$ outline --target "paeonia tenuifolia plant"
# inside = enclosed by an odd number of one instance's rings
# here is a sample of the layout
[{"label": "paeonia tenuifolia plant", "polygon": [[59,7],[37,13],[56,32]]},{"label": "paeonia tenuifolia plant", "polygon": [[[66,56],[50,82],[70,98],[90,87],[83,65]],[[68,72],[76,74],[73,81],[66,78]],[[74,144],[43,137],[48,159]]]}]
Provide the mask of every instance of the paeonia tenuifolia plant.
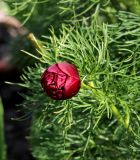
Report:
[{"label": "paeonia tenuifolia plant", "polygon": [[47,68],[43,74],[41,80],[42,88],[43,86],[44,90],[47,94],[47,95],[53,99],[58,100],[63,100],[68,99],[72,97],[77,94],[80,88],[81,83],[79,74],[77,68],[72,64],[65,62],[61,62],[54,64]]}]

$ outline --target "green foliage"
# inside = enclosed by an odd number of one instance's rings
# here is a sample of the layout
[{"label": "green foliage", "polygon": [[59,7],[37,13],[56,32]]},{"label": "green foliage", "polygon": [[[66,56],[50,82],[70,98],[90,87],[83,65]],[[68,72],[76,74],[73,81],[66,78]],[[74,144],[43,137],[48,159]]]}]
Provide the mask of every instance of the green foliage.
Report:
[{"label": "green foliage", "polygon": [[[119,12],[118,17],[118,22],[114,24],[102,24],[98,21],[99,15],[96,11],[90,25],[85,18],[82,23],[75,24],[75,26],[71,25],[63,25],[59,36],[56,36],[53,30],[51,31],[52,35],[51,37],[45,37],[42,43],[34,38],[38,55],[31,55],[39,61],[35,68],[29,67],[22,78],[25,83],[25,86],[30,89],[29,94],[25,96],[26,100],[23,105],[33,117],[32,123],[31,134],[29,139],[31,143],[33,155],[39,160],[91,160],[95,159],[99,160],[103,159],[106,160],[118,159],[122,160],[131,159],[140,159],[140,114],[140,75],[139,71],[140,59],[140,27],[139,29],[140,18],[133,13],[125,12]],[[63,101],[56,101],[51,99],[44,93],[40,83],[40,79],[44,69],[53,63],[59,62],[60,61],[67,61],[76,65],[80,73],[82,84],[80,91],[77,95],[71,99]]]},{"label": "green foliage", "polygon": [[[85,0],[87,1],[81,0],[34,0],[36,1],[30,0],[5,0],[5,3],[8,4],[11,11],[10,13],[20,20],[23,25],[27,28],[29,32],[33,33],[42,40],[42,35],[50,36],[50,32],[49,30],[52,26],[55,30],[55,34],[59,35],[59,29],[63,23],[65,23],[75,25],[75,23],[84,21],[83,20],[84,17],[90,25],[92,18],[96,14],[97,10],[101,13],[98,17],[98,18],[101,22],[104,21],[111,22],[111,23],[116,21],[116,16],[117,10],[129,10],[138,13],[139,8],[140,5],[135,1],[135,3],[134,4],[131,0],[128,4],[127,0],[115,0],[117,1],[111,0]],[[25,50],[31,52],[32,52],[33,48],[31,44],[26,36],[14,39],[12,45],[13,58],[13,62],[15,62],[21,68],[25,67],[24,66],[32,64],[34,61],[28,57],[20,53],[19,50]],[[138,9],[133,9],[137,7]],[[22,62],[19,60],[22,59]],[[17,43],[19,44],[17,47]],[[24,64],[27,63],[28,61],[28,64]]]},{"label": "green foliage", "polygon": [[[34,0],[36,1],[28,0],[22,0],[18,1],[12,0],[6,0],[6,2],[9,6],[11,10],[11,14],[17,17],[29,30],[29,31],[34,33],[38,36],[40,36],[43,34],[49,34],[48,30],[52,25],[56,33],[57,33],[62,23],[69,23],[73,24],[78,21],[82,21],[83,17],[84,17],[89,21],[96,11],[97,8],[100,8],[102,10],[101,13],[102,18],[105,19],[107,18],[112,19],[110,17],[114,11],[114,8],[116,4],[114,6],[110,0],[85,0],[87,1],[81,0],[52,0],[54,1],[48,0]],[[119,2],[116,3],[119,4]]]},{"label": "green foliage", "polygon": [[4,116],[3,111],[4,113],[3,108],[2,101],[1,100],[1,96],[0,98],[0,159],[2,160],[6,160],[6,147],[5,142],[4,138],[5,140],[4,133]]},{"label": "green foliage", "polygon": [[101,19],[109,21],[115,21],[114,16],[118,10],[124,10],[131,11],[135,13],[140,14],[140,4],[139,0],[130,1],[126,0],[85,0],[52,0],[54,1],[48,0],[15,0],[5,0],[6,4],[8,4],[11,10],[11,14],[15,16],[32,32],[39,36],[43,34],[49,34],[48,30],[52,25],[57,32],[62,23],[69,23],[67,22],[75,23],[75,21],[82,21],[83,16],[84,17],[89,21],[94,14],[98,5],[99,9],[100,8]]},{"label": "green foliage", "polygon": [[[134,1],[130,0],[131,1],[123,0],[118,0],[118,4],[121,4],[119,5],[126,9],[130,11],[138,14],[139,16],[140,14],[140,1],[138,0],[132,0]],[[112,1],[113,1],[114,0],[112,0]]]},{"label": "green foliage", "polygon": [[[38,40],[30,33],[29,38],[36,48],[36,51],[28,52],[28,49],[24,52],[33,57],[38,62],[35,67],[28,67],[28,69],[22,77],[23,82],[22,86],[29,88],[29,94],[23,95],[26,99],[23,104],[24,108],[27,109],[27,114],[23,119],[32,114],[32,121],[31,134],[29,138],[32,148],[33,155],[39,160],[102,160],[109,160],[116,159],[121,160],[132,159],[136,160],[140,159],[140,108],[140,75],[139,71],[140,55],[140,17],[134,14],[127,12],[118,12],[119,10],[130,11],[139,14],[139,0],[132,1],[122,0],[66,0],[19,0],[6,0],[10,7],[12,14],[17,16],[30,31],[35,33],[36,36],[46,35],[41,38],[42,42]],[[59,61],[67,61],[76,65],[80,73],[82,84],[80,91],[76,96],[69,100],[61,101],[56,101],[51,99],[44,93],[40,83],[40,79],[43,72],[48,66]],[[50,33],[48,31],[51,26],[54,26]],[[39,54],[31,54],[37,52]]]},{"label": "green foliage", "polygon": [[57,32],[59,28],[62,22],[63,24],[64,20],[69,19],[71,16],[72,15],[68,13],[62,14],[60,14],[61,10],[59,7],[59,0],[52,0],[54,1],[48,0],[34,0],[36,1],[28,0],[22,0],[14,2],[16,1],[14,0],[6,0],[11,9],[11,14],[16,16],[29,30],[30,32],[34,32],[36,35],[40,36],[43,34],[49,34],[48,29],[53,25],[54,28]]}]

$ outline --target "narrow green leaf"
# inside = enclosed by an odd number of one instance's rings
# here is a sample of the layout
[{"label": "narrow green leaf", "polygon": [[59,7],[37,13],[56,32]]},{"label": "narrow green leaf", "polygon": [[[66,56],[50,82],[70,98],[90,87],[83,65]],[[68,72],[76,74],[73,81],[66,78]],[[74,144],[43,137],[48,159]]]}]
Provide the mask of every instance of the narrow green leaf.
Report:
[{"label": "narrow green leaf", "polygon": [[2,102],[0,97],[0,160],[6,160],[6,147],[4,137],[4,121],[3,120],[4,116],[4,112]]}]

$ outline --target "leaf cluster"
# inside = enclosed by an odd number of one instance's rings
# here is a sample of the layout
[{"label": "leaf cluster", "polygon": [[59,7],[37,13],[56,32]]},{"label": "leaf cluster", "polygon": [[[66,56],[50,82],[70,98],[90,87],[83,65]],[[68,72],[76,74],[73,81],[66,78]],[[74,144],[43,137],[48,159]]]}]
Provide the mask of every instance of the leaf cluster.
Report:
[{"label": "leaf cluster", "polygon": [[[25,83],[25,86],[30,89],[28,95],[24,95],[27,100],[22,104],[33,116],[30,140],[32,145],[33,155],[40,160],[59,160],[93,160],[93,158],[99,160],[110,160],[114,158],[122,160],[125,159],[140,159],[140,115],[140,72],[139,74],[140,58],[140,29],[139,25],[140,19],[137,15],[127,12],[119,12],[117,19],[119,21],[114,24],[101,24],[98,20],[98,12],[96,12],[90,25],[85,18],[82,23],[76,23],[76,25],[63,25],[58,36],[55,34],[54,30],[51,30],[51,37],[45,36],[43,42],[38,41],[34,39],[37,46],[36,48],[38,55],[29,54],[37,59],[38,63],[35,68],[29,67],[22,78]],[[42,74],[45,68],[52,64],[60,61],[67,61],[76,65],[79,71],[82,82],[82,85],[79,93],[71,99],[63,101],[55,101],[46,96],[41,87],[40,80]]]},{"label": "leaf cluster", "polygon": [[97,8],[100,8],[100,19],[112,22],[116,20],[115,18],[115,14],[116,14],[118,10],[132,11],[134,13],[140,14],[139,9],[140,11],[140,4],[139,0],[132,1],[128,2],[127,0],[115,0],[117,1],[109,0],[85,0],[87,1],[81,0],[52,0],[54,1],[48,0],[34,0],[36,1],[28,0],[5,0],[5,2],[10,8],[11,12],[10,14],[15,16],[21,21],[23,25],[29,29],[32,32],[39,36],[43,34],[49,34],[49,29],[52,25],[56,32],[54,33],[57,33],[62,23],[73,23],[73,24],[78,21],[82,21],[82,18],[85,17],[89,22],[96,11]]},{"label": "leaf cluster", "polygon": [[[116,15],[118,10],[127,10],[132,11],[138,13],[139,9],[139,4],[138,0],[134,0],[136,1],[134,3],[130,1],[129,3],[125,0],[115,0],[117,1],[109,0],[86,0],[88,1],[80,0],[52,0],[54,1],[48,0],[34,0],[36,1],[30,0],[5,0],[5,4],[9,5],[10,11],[10,15],[12,15],[16,17],[22,24],[26,28],[27,28],[29,33],[33,33],[42,40],[41,34],[42,35],[50,36],[50,32],[49,29],[53,26],[54,31],[55,29],[55,34],[58,35],[59,33],[59,29],[63,23],[74,25],[78,22],[82,22],[83,21],[83,17],[85,18],[88,24],[90,24],[97,11],[101,12],[100,13],[98,17],[102,24],[102,21],[106,21],[112,23],[112,22],[116,22]],[[13,62],[18,65],[20,69],[26,66],[28,60],[28,65],[34,64],[34,60],[20,53],[19,50],[25,50],[31,52],[33,52],[33,47],[31,43],[29,41],[26,35],[23,37],[17,38],[13,41],[12,46],[13,58]],[[22,62],[19,60],[22,59]],[[19,44],[17,47],[17,43]]]}]

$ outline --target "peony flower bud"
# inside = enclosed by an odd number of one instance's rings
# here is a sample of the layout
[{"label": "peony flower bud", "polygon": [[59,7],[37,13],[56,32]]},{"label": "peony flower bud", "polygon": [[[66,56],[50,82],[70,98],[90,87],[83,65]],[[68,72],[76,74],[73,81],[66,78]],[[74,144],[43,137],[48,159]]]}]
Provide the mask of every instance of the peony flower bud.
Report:
[{"label": "peony flower bud", "polygon": [[46,69],[42,76],[41,81],[42,86],[47,94],[49,96],[53,99],[58,100],[63,100],[68,99],[72,97],[77,94],[80,88],[81,83],[79,75],[77,68],[73,65],[69,63],[65,62],[59,62],[61,63],[54,64],[50,66],[50,67]]}]

